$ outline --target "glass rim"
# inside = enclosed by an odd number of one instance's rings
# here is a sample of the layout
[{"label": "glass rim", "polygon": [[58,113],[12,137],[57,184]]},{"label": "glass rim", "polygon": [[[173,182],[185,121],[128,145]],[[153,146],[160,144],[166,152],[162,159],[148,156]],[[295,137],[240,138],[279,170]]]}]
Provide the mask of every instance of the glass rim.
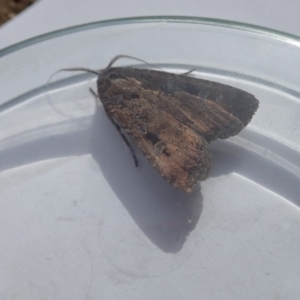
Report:
[{"label": "glass rim", "polygon": [[186,16],[142,16],[140,17],[134,17],[110,19],[82,24],[61,29],[36,36],[6,47],[0,50],[0,57],[41,42],[58,37],[78,32],[97,28],[127,24],[150,23],[173,23],[194,24],[216,26],[249,32],[255,33],[261,35],[300,47],[300,37],[295,35],[272,29],[265,27],[230,20],[210,18]]}]

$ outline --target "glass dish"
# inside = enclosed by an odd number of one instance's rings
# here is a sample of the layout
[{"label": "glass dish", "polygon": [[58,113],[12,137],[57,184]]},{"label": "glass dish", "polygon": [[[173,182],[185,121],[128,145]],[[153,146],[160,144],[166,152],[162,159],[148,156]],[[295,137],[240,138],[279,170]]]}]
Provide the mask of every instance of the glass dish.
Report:
[{"label": "glass dish", "polygon": [[[182,17],[148,17],[105,21],[83,25],[40,36],[0,51],[0,181],[0,257],[1,299],[40,299],[44,297],[55,299],[239,299],[296,299],[300,292],[299,282],[300,176],[300,41],[297,37],[249,25],[218,20]],[[200,184],[198,189],[190,194],[178,191],[165,182],[136,148],[140,166],[135,168],[131,155],[119,134],[107,118],[101,105],[89,92],[90,87],[95,88],[95,75],[79,73],[59,73],[47,84],[49,77],[59,69],[73,67],[101,69],[117,54],[125,54],[137,57],[168,71],[179,73],[194,69],[193,76],[228,84],[252,93],[260,102],[260,107],[249,125],[236,137],[211,143],[212,168],[208,179]],[[122,58],[115,65],[144,67],[141,63]]]}]

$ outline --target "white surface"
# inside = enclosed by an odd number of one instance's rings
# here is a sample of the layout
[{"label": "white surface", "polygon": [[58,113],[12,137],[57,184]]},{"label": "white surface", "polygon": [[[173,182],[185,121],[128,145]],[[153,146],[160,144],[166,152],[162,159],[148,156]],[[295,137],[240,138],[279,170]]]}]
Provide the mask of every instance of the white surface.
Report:
[{"label": "white surface", "polygon": [[[294,283],[295,278],[300,279],[299,240],[299,209],[282,197],[234,173],[212,177],[202,185],[203,202],[201,207],[192,207],[196,217],[201,214],[197,227],[189,233],[182,249],[173,248],[164,250],[164,239],[176,240],[177,236],[172,236],[172,227],[175,233],[186,230],[175,222],[179,210],[173,202],[143,202],[131,203],[132,190],[123,203],[118,199],[104,198],[103,187],[106,181],[99,171],[99,166],[90,155],[73,156],[54,161],[50,160],[47,165],[32,164],[23,168],[9,170],[5,182],[0,182],[3,187],[0,220],[1,269],[0,278],[0,299],[62,299],[192,299],[278,299],[299,300],[299,289]],[[0,48],[30,37],[60,28],[103,19],[141,15],[194,15],[235,20],[270,27],[300,35],[299,16],[300,2],[275,1],[184,1],[100,1],[42,0],[17,18],[0,29]],[[170,219],[158,221],[162,229],[143,227],[145,220],[141,220],[141,211],[146,209],[153,212],[157,209],[160,217],[164,216],[166,210],[171,210]],[[134,179],[144,184],[149,191],[152,187],[143,181],[145,176],[125,179],[134,187]],[[108,127],[109,133],[119,146],[123,145],[113,127]],[[227,186],[231,188],[224,191],[224,195],[233,194],[230,202],[215,192]],[[78,171],[88,165],[91,173],[84,176]],[[110,215],[120,216],[121,227],[116,225]],[[80,106],[74,106],[79,112],[93,108],[90,102],[81,111]],[[61,188],[60,177],[69,183],[66,188]],[[199,279],[199,289],[194,294],[196,285],[194,278]],[[83,142],[92,144],[89,136],[84,136]],[[75,149],[80,149],[81,144],[75,141]],[[102,194],[102,202],[94,195]],[[40,176],[33,176],[38,168]],[[158,184],[164,184],[154,175]],[[137,256],[136,244],[141,251]],[[121,158],[114,163],[123,163]],[[111,193],[106,185],[106,192]],[[174,194],[170,191],[169,198]]]}]

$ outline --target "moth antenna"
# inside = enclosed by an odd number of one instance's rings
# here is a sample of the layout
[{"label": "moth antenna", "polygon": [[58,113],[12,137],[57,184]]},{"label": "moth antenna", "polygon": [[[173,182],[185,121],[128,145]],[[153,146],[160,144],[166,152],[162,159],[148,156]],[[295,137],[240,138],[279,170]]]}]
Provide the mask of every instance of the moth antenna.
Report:
[{"label": "moth antenna", "polygon": [[91,70],[93,69],[78,67],[80,68],[67,68],[61,69],[52,74],[47,81],[47,85],[48,85],[52,78],[57,74],[64,71],[68,71],[73,72],[78,71],[82,71],[95,74],[98,76],[99,76],[99,72],[95,71],[97,70]]},{"label": "moth antenna", "polygon": [[127,58],[139,61],[144,63],[148,65],[157,69],[161,69],[156,66],[147,62],[147,61],[131,56],[125,55],[118,55],[114,57],[110,62],[106,68],[106,69],[110,69],[111,67],[118,59],[123,58]]},{"label": "moth antenna", "polygon": [[[80,67],[76,68],[69,68],[61,69],[53,73],[48,79],[46,83],[46,86],[49,86],[49,84],[53,77],[57,74],[64,71],[82,71],[95,74],[98,76],[99,74],[100,73],[95,70],[89,69],[87,68]],[[59,113],[67,117],[69,117],[61,112],[57,109],[51,104],[51,99],[49,99],[49,96],[47,91],[46,90],[46,95],[49,102],[53,109],[57,111]]]},{"label": "moth antenna", "polygon": [[196,68],[194,68],[186,72],[179,74],[179,76],[185,76],[190,74],[196,70]]}]

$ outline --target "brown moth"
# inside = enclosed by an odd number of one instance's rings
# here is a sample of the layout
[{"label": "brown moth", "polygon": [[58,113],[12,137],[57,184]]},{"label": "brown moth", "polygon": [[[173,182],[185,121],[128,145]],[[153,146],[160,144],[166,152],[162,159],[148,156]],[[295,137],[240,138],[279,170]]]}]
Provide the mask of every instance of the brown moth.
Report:
[{"label": "brown moth", "polygon": [[[198,182],[204,180],[208,175],[211,164],[211,157],[208,144],[215,139],[226,139],[239,133],[250,121],[259,106],[259,101],[252,95],[242,90],[224,84],[186,76],[190,72],[180,75],[148,69],[141,69],[126,67],[111,67],[116,60],[122,57],[133,58],[129,56],[119,55],[112,60],[107,67],[99,72],[87,69],[80,69],[98,74],[97,87],[98,95],[110,120],[116,125],[130,149],[137,166],[137,161],[129,142],[124,135],[125,131],[137,145],[158,172],[170,183],[175,187],[187,192],[191,192]],[[81,70],[79,69],[66,69],[70,70]]]}]

